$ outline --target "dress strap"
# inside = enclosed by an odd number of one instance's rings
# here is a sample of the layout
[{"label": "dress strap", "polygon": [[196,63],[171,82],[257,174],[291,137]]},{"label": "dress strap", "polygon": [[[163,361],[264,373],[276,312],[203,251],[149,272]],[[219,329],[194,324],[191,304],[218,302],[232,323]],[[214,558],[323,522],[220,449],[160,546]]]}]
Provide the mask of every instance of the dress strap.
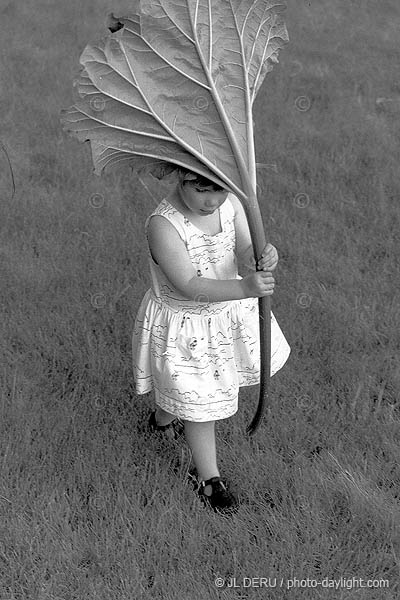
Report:
[{"label": "dress strap", "polygon": [[[231,193],[229,193],[225,201],[221,207],[221,220],[224,222],[232,222],[234,219],[235,211],[232,203],[230,199],[230,197]],[[223,223],[220,224],[223,225]]]}]

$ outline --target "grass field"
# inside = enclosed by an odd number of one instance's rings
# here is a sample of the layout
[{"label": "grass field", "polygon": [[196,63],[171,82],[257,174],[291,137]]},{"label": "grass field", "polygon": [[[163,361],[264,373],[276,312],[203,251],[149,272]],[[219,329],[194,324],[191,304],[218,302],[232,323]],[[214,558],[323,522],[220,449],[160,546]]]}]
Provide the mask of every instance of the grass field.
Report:
[{"label": "grass field", "polygon": [[[234,418],[218,424],[220,463],[224,473],[240,491],[244,504],[231,520],[206,512],[185,480],[191,459],[185,443],[152,438],[145,429],[153,397],[135,397],[131,372],[130,338],[137,308],[149,284],[143,233],[144,219],[163,193],[153,186],[147,189],[130,172],[94,177],[88,148],[64,136],[59,125],[59,111],[73,103],[72,83],[84,45],[105,33],[104,16],[123,3],[34,0],[2,0],[0,54],[0,195],[1,361],[0,600],[182,600],[267,598],[274,599],[382,600],[399,598],[400,544],[400,242],[399,166],[400,102],[398,26],[400,11],[398,0],[288,1],[287,21],[291,40],[256,101],[257,161],[276,166],[260,170],[261,203],[268,235],[281,254],[272,308],[291,346],[291,358],[272,380],[271,403],[259,432],[251,440],[244,434],[257,402],[257,388],[241,389],[241,408]],[[357,579],[374,580],[374,588],[360,587]],[[15,195],[5,150],[11,162],[15,181]],[[322,586],[335,578],[337,589]]]}]

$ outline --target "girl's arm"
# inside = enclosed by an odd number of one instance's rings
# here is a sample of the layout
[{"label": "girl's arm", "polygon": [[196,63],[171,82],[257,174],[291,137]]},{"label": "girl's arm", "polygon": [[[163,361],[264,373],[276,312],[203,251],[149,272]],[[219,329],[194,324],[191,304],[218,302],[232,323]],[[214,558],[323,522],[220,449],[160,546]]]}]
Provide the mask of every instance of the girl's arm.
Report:
[{"label": "girl's arm", "polygon": [[[247,220],[244,209],[238,198],[234,195],[230,193],[230,199],[235,211],[236,252],[238,264],[238,273],[243,277],[256,270],[253,250],[250,233]],[[276,249],[271,244],[267,244],[263,251],[261,259],[259,261],[259,268],[265,271],[272,271],[276,268],[278,260],[278,255]]]},{"label": "girl's arm", "polygon": [[236,300],[252,297],[256,297],[273,294],[274,280],[271,273],[262,271],[250,274],[241,280],[236,279],[220,280],[198,277],[189,257],[186,246],[173,226],[168,220],[161,216],[156,215],[150,218],[148,229],[148,241],[152,257],[160,267],[168,279],[181,294],[189,299],[201,302],[214,302]]}]

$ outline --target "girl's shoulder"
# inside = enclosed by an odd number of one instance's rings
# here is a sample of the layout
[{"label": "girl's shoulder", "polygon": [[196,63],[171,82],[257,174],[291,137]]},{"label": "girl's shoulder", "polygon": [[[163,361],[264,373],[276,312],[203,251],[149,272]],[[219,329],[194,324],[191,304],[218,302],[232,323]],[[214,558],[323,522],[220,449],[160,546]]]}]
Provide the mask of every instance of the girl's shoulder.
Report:
[{"label": "girl's shoulder", "polygon": [[153,221],[153,223],[159,221],[158,219],[152,219],[152,217],[162,217],[161,223],[166,220],[177,230],[181,238],[185,240],[185,231],[183,225],[183,216],[168,200],[168,198],[164,198],[147,218],[145,224],[145,229],[147,233],[148,231],[150,222]]}]

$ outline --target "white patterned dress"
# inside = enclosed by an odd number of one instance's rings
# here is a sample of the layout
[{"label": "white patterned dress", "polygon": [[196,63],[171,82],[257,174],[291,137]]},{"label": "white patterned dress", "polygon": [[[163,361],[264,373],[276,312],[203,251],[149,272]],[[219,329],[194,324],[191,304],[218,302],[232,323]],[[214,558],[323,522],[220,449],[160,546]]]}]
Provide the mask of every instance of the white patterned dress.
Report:
[{"label": "white patterned dress", "polygon": [[[148,247],[152,286],[146,293],[138,310],[132,337],[133,370],[137,394],[144,394],[154,389],[156,404],[164,410],[185,420],[202,422],[226,418],[236,413],[238,406],[238,388],[259,383],[259,366],[260,360],[258,298],[221,302],[204,302],[205,298],[200,298],[196,301],[188,300],[175,288],[152,258]],[[199,229],[164,198],[145,223],[146,234],[150,218],[154,215],[160,215],[168,219],[177,230],[185,245],[198,276],[214,279],[232,279],[239,278],[235,253],[234,208],[228,196],[219,210],[222,231],[215,235],[206,234]],[[273,314],[271,318],[271,376],[285,364],[290,352],[290,348]]]}]

